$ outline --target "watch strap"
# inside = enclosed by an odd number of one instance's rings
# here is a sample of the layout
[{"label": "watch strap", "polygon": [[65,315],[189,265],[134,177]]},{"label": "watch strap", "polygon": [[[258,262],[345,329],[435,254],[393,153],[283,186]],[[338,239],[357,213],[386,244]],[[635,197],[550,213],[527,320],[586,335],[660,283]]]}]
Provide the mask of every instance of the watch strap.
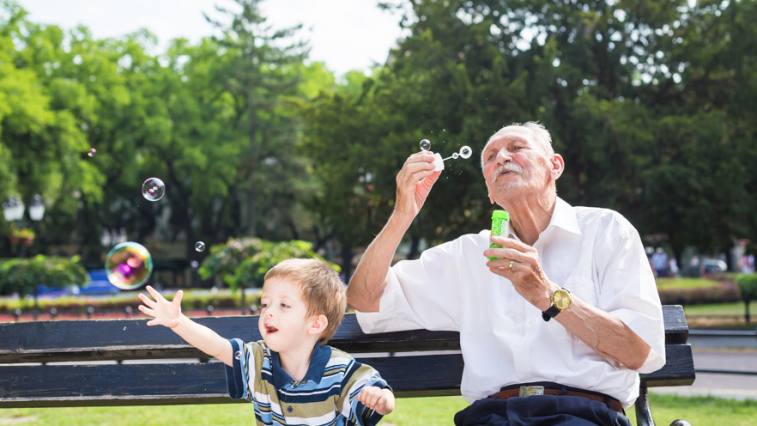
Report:
[{"label": "watch strap", "polygon": [[555,316],[560,312],[559,308],[553,304],[546,310],[542,312],[542,317],[544,321],[548,321]]}]

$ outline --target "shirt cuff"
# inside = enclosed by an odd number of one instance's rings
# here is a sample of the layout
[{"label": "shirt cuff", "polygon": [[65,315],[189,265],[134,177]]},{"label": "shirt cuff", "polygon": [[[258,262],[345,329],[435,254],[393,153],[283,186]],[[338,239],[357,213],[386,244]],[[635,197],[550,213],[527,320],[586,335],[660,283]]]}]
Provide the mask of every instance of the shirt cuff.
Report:
[{"label": "shirt cuff", "polygon": [[243,344],[240,339],[229,339],[230,344],[231,344],[233,357],[232,358],[232,366],[225,365],[226,378],[227,384],[227,389],[230,397],[234,399],[242,399],[245,395],[245,391],[244,372],[242,364],[244,362],[242,354],[244,353],[242,346]]}]

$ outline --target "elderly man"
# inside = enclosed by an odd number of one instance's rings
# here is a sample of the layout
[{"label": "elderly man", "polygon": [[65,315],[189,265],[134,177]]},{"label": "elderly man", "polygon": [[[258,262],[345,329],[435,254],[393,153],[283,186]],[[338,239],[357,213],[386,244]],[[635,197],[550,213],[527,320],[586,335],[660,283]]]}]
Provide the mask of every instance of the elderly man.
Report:
[{"label": "elderly man", "polygon": [[[510,213],[508,237],[491,236],[488,230],[466,235],[424,251],[419,259],[390,264],[398,246],[441,173],[434,170],[432,153],[420,152],[410,156],[397,175],[397,199],[391,217],[363,255],[348,288],[348,303],[359,311],[358,321],[365,332],[381,332],[420,328],[459,331],[465,365],[461,389],[463,396],[473,404],[455,416],[456,424],[494,424],[629,425],[622,408],[632,405],[638,395],[639,374],[659,370],[665,363],[664,330],[661,306],[655,283],[638,231],[622,216],[613,210],[571,206],[556,196],[556,181],[564,170],[564,159],[552,150],[550,133],[541,125],[532,122],[506,126],[490,137],[480,157],[489,199]],[[492,242],[501,248],[489,248]]]}]

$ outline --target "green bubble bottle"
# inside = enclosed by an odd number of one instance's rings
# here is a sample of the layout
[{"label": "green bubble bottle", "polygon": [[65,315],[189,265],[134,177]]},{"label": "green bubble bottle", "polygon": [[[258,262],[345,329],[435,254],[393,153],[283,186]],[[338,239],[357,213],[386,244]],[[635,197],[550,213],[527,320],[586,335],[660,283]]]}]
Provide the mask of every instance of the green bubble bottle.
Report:
[{"label": "green bubble bottle", "polygon": [[[492,213],[491,236],[504,236],[507,229],[507,224],[509,220],[509,213],[505,210],[494,210]],[[500,248],[501,246],[494,243],[490,243],[490,248]],[[489,260],[495,260],[498,258],[489,256]]]}]

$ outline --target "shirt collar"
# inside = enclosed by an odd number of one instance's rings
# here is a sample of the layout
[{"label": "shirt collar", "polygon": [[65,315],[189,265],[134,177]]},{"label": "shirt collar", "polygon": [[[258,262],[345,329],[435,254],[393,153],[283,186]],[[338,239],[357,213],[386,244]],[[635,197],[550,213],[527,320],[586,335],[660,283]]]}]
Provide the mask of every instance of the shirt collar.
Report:
[{"label": "shirt collar", "polygon": [[[557,196],[554,210],[548,226],[540,235],[540,237],[548,232],[553,228],[559,228],[576,235],[581,235],[581,233],[576,216],[575,209],[569,204]],[[507,235],[519,241],[522,241],[515,233],[512,228],[511,224],[508,220],[507,227]]]},{"label": "shirt collar", "polygon": [[549,224],[547,228],[553,227],[557,227],[574,234],[581,235],[581,232],[576,215],[575,209],[569,204],[560,198],[557,197],[554,211]]},{"label": "shirt collar", "polygon": [[[323,375],[326,366],[331,356],[331,347],[326,345],[316,344],[311,355],[310,363],[306,374],[300,383],[304,383],[308,381],[319,383]],[[271,360],[273,380],[275,387],[279,389],[292,384],[295,382],[287,372],[282,368],[279,355],[276,351],[271,351]]]}]

